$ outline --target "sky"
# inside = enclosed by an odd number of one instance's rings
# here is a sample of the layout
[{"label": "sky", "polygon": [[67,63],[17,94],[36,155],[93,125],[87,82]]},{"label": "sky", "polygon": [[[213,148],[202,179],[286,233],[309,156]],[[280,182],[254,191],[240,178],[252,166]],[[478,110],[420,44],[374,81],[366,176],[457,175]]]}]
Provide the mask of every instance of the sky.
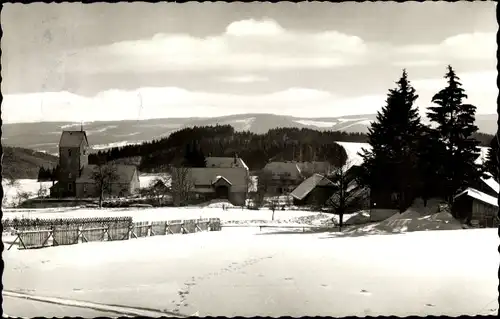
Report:
[{"label": "sky", "polygon": [[497,94],[496,39],[497,26],[494,2],[453,2],[401,3],[363,2],[327,3],[315,2],[293,3],[135,3],[119,3],[5,4],[1,13],[3,34],[2,43],[2,118],[5,123],[50,121],[85,121],[188,117],[208,117],[247,113],[270,113],[303,117],[327,117],[375,113],[384,105],[387,94],[406,68],[411,82],[420,96],[417,103],[422,113],[431,105],[432,96],[445,86],[444,75],[448,64],[452,65],[461,79],[469,98],[467,102],[477,105],[477,114],[495,114]]}]

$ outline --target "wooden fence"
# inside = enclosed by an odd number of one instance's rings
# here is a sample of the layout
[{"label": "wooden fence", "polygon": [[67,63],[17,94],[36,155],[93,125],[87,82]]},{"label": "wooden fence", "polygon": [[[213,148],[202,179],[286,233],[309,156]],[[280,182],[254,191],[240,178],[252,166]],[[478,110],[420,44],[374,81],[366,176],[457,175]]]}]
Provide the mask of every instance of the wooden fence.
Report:
[{"label": "wooden fence", "polygon": [[17,230],[17,237],[11,244],[8,249],[9,251],[17,242],[20,249],[40,248],[44,247],[64,245],[71,245],[88,242],[99,241],[113,241],[152,236],[175,234],[186,234],[207,231],[220,231],[222,226],[219,218],[211,219],[181,220],[146,222],[128,222],[124,220],[115,220],[104,225],[96,226],[95,223],[78,223],[62,225],[54,225],[45,229],[27,230],[25,229]]}]

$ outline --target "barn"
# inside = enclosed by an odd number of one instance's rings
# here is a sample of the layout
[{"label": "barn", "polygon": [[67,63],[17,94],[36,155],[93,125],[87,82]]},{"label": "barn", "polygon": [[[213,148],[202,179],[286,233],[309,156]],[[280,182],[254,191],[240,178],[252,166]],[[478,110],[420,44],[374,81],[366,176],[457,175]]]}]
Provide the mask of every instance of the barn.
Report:
[{"label": "barn", "polygon": [[196,201],[201,202],[216,199],[226,199],[234,205],[244,207],[251,182],[248,168],[241,158],[236,157],[206,157],[206,167],[193,168],[189,168],[190,173],[188,177],[192,186],[191,192]]},{"label": "barn", "polygon": [[294,189],[290,195],[292,196],[294,205],[298,206],[311,205],[318,205],[322,206],[333,194],[336,188],[333,182],[327,178],[322,175],[318,174],[314,174],[305,180]]},{"label": "barn", "polygon": [[[114,172],[115,178],[109,182],[109,185],[106,190],[106,195],[109,195],[117,197],[123,197],[131,195],[138,192],[140,187],[139,174],[136,166],[130,165],[110,165],[110,166]],[[100,168],[96,165],[88,165],[83,168],[80,176],[76,179],[75,183],[76,197],[78,198],[99,197],[99,187],[93,177],[94,172]]]},{"label": "barn", "polygon": [[455,196],[452,210],[456,218],[461,220],[465,220],[466,222],[479,227],[496,227],[499,225],[498,214],[498,199],[473,188],[467,188],[466,190]]}]

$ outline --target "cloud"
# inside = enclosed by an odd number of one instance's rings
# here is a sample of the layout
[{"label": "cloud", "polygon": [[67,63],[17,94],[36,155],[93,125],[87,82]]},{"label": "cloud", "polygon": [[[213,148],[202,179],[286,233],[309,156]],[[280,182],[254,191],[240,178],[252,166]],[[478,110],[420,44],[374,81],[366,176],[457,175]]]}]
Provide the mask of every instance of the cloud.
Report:
[{"label": "cloud", "polygon": [[250,75],[243,75],[241,76],[236,76],[218,77],[217,80],[221,82],[234,83],[249,83],[264,82],[268,82],[269,80],[268,78],[260,76]]},{"label": "cloud", "polygon": [[[379,110],[385,103],[388,88],[378,94],[355,97],[346,97],[329,92],[310,88],[297,87],[269,94],[251,95],[237,95],[191,91],[174,87],[162,87],[160,88],[142,88],[130,91],[116,90],[108,90],[91,97],[85,97],[67,92],[5,95],[2,105],[2,116],[5,123],[46,121],[71,121],[130,120],[171,117],[190,117],[194,116],[209,117],[248,113],[270,113],[306,117],[321,117],[366,114],[372,114]],[[496,72],[461,73],[462,82],[469,97],[468,101],[478,107],[478,114],[488,114],[495,113],[498,90],[496,86]],[[411,81],[420,97],[417,102],[422,114],[431,103],[431,97],[445,85],[445,79],[418,79]]]},{"label": "cloud", "polygon": [[477,32],[475,33],[465,33],[449,37],[437,44],[426,44],[408,45],[394,48],[393,53],[394,57],[405,56],[409,58],[413,58],[413,61],[428,60],[446,61],[443,63],[451,63],[457,60],[473,60],[496,59],[496,52],[497,48],[496,37],[496,33],[490,32]]},{"label": "cloud", "polygon": [[272,20],[268,19],[263,20],[259,21],[253,19],[244,20],[233,22],[227,26],[226,31],[226,35],[241,36],[270,36],[283,35],[286,31],[276,22]]},{"label": "cloud", "polygon": [[128,72],[153,72],[173,70],[212,70],[216,69],[235,70],[260,70],[302,68],[329,68],[349,65],[356,62],[367,53],[367,47],[363,40],[357,36],[344,34],[336,31],[328,31],[319,33],[285,30],[277,22],[268,19],[259,21],[252,19],[232,22],[221,35],[199,38],[184,34],[157,34],[149,39],[119,42],[109,45],[89,48],[65,53],[65,69],[71,72],[91,73]]}]

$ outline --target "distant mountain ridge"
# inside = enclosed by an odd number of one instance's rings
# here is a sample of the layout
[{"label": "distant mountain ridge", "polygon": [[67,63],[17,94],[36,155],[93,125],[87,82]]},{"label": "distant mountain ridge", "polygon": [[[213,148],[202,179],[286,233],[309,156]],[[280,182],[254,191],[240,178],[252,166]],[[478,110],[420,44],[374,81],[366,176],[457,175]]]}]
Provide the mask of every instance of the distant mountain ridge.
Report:
[{"label": "distant mountain ridge", "polygon": [[[313,118],[306,118],[269,114],[240,114],[211,118],[174,118],[162,119],[92,122],[83,124],[93,149],[100,149],[138,143],[164,137],[175,131],[185,127],[218,125],[232,125],[236,131],[248,131],[258,134],[262,134],[279,127],[307,128],[321,131],[326,130],[362,133],[367,133],[371,123],[376,119],[376,114]],[[62,131],[66,129],[80,130],[80,123],[64,122],[40,122],[36,123],[24,123],[2,124],[2,144],[31,149],[57,155],[59,139]],[[497,114],[488,115],[476,115],[476,124],[481,132],[495,135]]]}]

